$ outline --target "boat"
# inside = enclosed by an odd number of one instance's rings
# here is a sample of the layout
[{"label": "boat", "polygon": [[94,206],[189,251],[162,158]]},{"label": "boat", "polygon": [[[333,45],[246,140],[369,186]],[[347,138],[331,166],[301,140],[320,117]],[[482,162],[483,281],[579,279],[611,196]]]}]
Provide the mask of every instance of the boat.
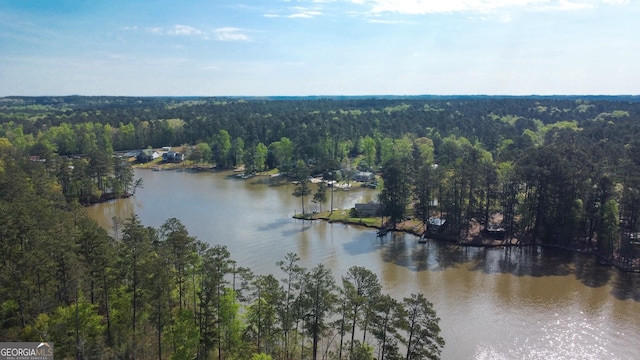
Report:
[{"label": "boat", "polygon": [[381,237],[387,234],[392,229],[389,227],[385,226],[377,231],[377,236],[380,237]]}]

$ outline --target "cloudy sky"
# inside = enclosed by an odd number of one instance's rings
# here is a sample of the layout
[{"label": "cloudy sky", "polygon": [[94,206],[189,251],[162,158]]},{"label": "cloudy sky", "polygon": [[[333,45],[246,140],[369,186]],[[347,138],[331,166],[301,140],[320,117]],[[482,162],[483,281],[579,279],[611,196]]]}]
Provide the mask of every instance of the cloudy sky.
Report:
[{"label": "cloudy sky", "polygon": [[505,94],[512,95],[549,94],[640,94],[640,1],[618,0],[178,0],[0,0],[0,95],[130,95],[134,96],[325,95]]}]

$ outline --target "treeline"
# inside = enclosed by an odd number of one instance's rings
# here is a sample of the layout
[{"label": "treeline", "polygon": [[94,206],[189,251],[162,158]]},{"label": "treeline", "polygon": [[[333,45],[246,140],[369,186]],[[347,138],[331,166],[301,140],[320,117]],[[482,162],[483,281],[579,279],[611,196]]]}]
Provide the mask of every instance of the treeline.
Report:
[{"label": "treeline", "polygon": [[[182,145],[194,162],[209,162],[223,168],[244,164],[247,172],[278,168],[285,173],[303,165],[311,173],[331,177],[338,173],[349,174],[357,169],[379,171],[384,175],[395,174],[398,178],[387,178],[385,182],[400,184],[383,191],[386,214],[396,221],[405,216],[404,209],[414,207],[416,216],[424,220],[434,216],[447,220],[446,235],[457,239],[466,237],[475,223],[487,230],[492,225],[504,230],[504,237],[528,244],[546,244],[595,252],[624,269],[640,269],[640,206],[640,120],[640,103],[633,97],[588,98],[564,97],[530,97],[377,98],[277,99],[71,97],[51,98],[18,98],[3,98],[0,104],[0,137],[5,137],[20,152],[26,155],[98,154],[118,150]],[[490,224],[490,218],[501,218],[501,224]],[[77,195],[66,191],[69,200]]]},{"label": "treeline", "polygon": [[67,202],[54,175],[42,164],[17,157],[7,141],[0,143],[0,297],[0,338],[4,341],[53,341],[57,358],[100,359],[306,359],[428,359],[438,359],[444,344],[433,307],[420,293],[398,301],[383,293],[378,277],[365,267],[353,266],[339,281],[322,263],[309,270],[301,266],[299,257],[291,252],[277,263],[282,273],[273,275],[255,274],[250,269],[238,266],[225,246],[207,244],[194,239],[178,219],[169,219],[159,228],[145,227],[137,216],[124,220],[114,219],[111,236],[90,219],[79,205]]}]

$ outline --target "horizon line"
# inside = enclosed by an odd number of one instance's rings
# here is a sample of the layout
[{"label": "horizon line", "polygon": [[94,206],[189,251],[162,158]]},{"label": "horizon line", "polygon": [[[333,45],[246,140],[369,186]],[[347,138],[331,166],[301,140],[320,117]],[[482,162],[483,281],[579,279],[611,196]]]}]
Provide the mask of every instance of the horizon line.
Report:
[{"label": "horizon line", "polygon": [[284,95],[188,95],[85,95],[79,94],[57,95],[8,95],[0,96],[0,99],[15,98],[46,98],[61,97],[65,98],[74,97],[108,97],[131,98],[331,98],[342,97],[347,98],[351,97],[356,98],[361,98],[365,97],[374,98],[382,98],[386,97],[401,98],[432,97],[515,97],[523,98],[530,97],[640,97],[640,94],[599,94],[595,93],[587,94],[526,94],[469,94],[462,93],[458,94],[361,94],[351,94],[347,95],[333,94]]}]

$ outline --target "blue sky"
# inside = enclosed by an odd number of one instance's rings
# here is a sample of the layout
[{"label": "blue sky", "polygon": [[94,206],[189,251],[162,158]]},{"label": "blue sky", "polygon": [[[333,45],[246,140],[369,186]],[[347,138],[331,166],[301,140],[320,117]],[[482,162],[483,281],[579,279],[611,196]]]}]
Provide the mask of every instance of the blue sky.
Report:
[{"label": "blue sky", "polygon": [[254,0],[248,1],[204,0],[0,0],[0,96],[19,95],[233,96],[304,95],[331,95],[504,94],[508,95],[555,94],[640,94],[640,1],[620,0]]}]

